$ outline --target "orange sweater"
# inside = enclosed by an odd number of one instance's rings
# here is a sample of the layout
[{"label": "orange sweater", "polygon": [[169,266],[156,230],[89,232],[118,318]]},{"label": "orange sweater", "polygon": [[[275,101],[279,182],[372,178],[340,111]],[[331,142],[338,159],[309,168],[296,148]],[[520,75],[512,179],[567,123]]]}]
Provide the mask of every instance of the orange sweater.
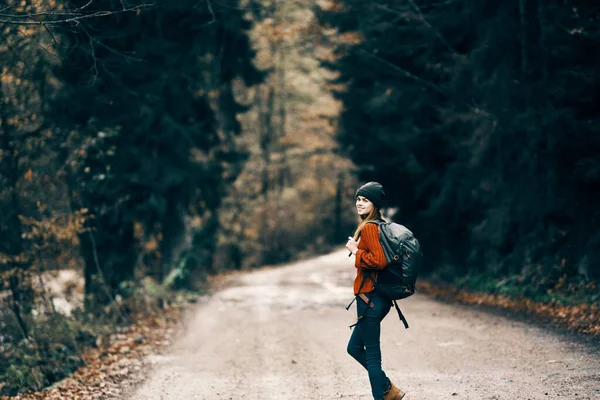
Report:
[{"label": "orange sweater", "polygon": [[[379,228],[377,224],[369,223],[363,227],[360,240],[358,246],[358,250],[355,257],[355,266],[357,269],[357,275],[354,282],[354,295],[359,293],[359,288],[363,279],[365,269],[374,270],[381,270],[386,266],[387,262],[384,252],[379,240]],[[367,293],[375,289],[371,280],[368,277],[360,290],[360,293]],[[377,279],[377,272],[370,273],[376,281]]]}]

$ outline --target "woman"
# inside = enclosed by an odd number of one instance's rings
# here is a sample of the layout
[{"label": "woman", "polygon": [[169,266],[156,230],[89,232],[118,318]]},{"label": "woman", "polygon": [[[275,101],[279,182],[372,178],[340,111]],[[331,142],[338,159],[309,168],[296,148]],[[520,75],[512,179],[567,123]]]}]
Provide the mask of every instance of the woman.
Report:
[{"label": "woman", "polygon": [[355,256],[355,265],[357,273],[354,283],[354,292],[357,302],[357,314],[359,318],[348,344],[347,351],[354,358],[367,370],[374,400],[399,400],[404,398],[405,394],[388,379],[381,366],[380,331],[380,323],[388,313],[392,304],[391,301],[375,293],[373,283],[369,275],[376,281],[377,277],[377,270],[383,269],[387,263],[383,249],[379,241],[379,229],[377,224],[369,221],[382,220],[380,209],[383,203],[385,193],[381,184],[374,182],[369,182],[358,189],[356,193],[356,208],[361,220],[353,237],[349,237],[346,246]]}]

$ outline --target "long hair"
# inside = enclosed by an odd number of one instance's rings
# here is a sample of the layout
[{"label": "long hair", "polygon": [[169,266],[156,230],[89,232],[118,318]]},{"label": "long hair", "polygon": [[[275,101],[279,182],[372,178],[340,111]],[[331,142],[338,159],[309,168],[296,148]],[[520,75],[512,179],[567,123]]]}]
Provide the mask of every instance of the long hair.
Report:
[{"label": "long hair", "polygon": [[370,213],[366,216],[361,216],[362,221],[359,223],[354,235],[354,239],[356,242],[359,238],[361,234],[362,230],[367,223],[373,220],[383,219],[382,218],[380,209],[374,206]]}]

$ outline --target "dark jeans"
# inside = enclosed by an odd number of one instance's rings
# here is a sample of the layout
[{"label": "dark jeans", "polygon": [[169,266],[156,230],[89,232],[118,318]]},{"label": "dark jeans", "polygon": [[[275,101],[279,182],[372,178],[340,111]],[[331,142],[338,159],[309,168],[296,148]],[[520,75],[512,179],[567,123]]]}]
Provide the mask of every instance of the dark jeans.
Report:
[{"label": "dark jeans", "polygon": [[367,370],[371,386],[373,396],[375,400],[383,400],[385,391],[389,384],[389,380],[382,369],[381,360],[380,337],[380,323],[389,312],[392,302],[372,292],[367,294],[374,306],[368,308],[367,303],[358,297],[356,301],[357,305],[357,316],[364,315],[364,316],[355,327],[349,341],[347,349],[348,353],[354,358]]}]

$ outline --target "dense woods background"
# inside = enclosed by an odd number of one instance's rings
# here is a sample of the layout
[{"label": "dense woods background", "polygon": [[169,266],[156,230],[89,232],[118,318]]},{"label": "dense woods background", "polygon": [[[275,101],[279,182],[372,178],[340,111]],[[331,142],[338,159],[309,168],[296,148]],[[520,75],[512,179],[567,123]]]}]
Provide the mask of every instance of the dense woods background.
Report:
[{"label": "dense woods background", "polygon": [[149,3],[138,1],[9,1],[0,2],[0,274],[0,395],[41,388],[63,377],[83,362],[80,351],[112,328],[170,303],[173,289],[197,289],[206,276],[229,269],[245,269],[315,255],[343,243],[355,224],[353,193],[361,181],[378,180],[385,186],[391,213],[419,236],[427,256],[427,272],[440,279],[474,287],[555,301],[599,303],[600,215],[595,200],[600,196],[600,144],[598,111],[600,8],[587,2],[550,0],[472,1],[407,1],[183,0]]},{"label": "dense woods background", "polygon": [[470,280],[481,274],[520,282],[528,292],[544,292],[582,277],[584,282],[598,278],[600,254],[599,213],[596,202],[600,193],[600,144],[598,112],[598,68],[599,7],[576,1],[518,0],[499,3],[458,1],[337,1],[321,13],[321,20],[346,37],[335,52],[338,57],[326,65],[341,73],[337,81],[347,88],[336,95],[344,103],[339,140],[362,171],[361,178],[378,178],[390,194],[390,203],[399,207],[397,216],[419,233],[428,255],[428,267],[447,279],[467,273]]}]

